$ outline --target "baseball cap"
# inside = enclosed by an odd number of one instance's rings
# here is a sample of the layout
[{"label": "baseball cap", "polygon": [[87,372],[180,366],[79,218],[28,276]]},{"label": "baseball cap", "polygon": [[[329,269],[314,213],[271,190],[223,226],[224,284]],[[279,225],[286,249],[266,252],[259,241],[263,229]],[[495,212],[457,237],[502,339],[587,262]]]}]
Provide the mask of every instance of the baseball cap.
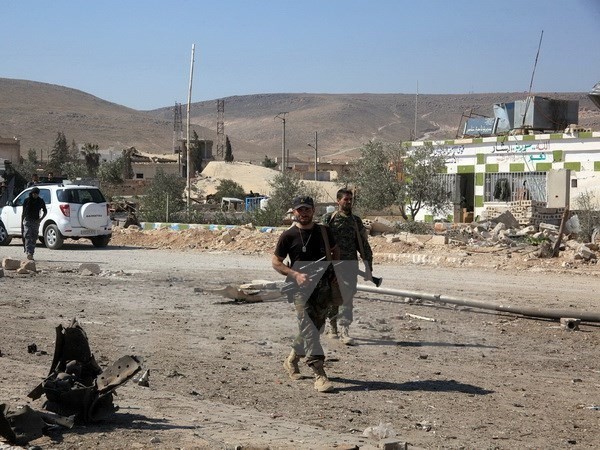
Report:
[{"label": "baseball cap", "polygon": [[314,202],[312,198],[308,196],[300,196],[293,199],[293,208],[294,210],[299,208],[304,207],[314,208]]}]

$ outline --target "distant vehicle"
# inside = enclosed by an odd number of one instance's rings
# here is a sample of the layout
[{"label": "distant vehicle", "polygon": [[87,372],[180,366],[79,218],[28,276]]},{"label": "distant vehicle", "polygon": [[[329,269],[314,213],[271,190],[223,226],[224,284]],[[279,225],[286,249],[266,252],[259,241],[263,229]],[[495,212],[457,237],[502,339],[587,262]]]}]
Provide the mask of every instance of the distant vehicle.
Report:
[{"label": "distant vehicle", "polygon": [[[109,213],[109,206],[104,196],[98,187],[85,185],[68,184],[66,183],[48,184],[41,183],[36,186],[40,189],[40,196],[46,204],[48,213],[40,225],[40,241],[50,249],[60,249],[67,238],[77,240],[81,238],[90,239],[94,247],[106,247],[112,236],[112,224]],[[33,187],[29,187],[0,209],[0,245],[9,245],[13,237],[21,238],[21,219],[23,203]]]},{"label": "distant vehicle", "polygon": [[244,200],[237,198],[227,197],[223,197],[221,201],[221,211],[227,211],[240,212],[244,210]]}]

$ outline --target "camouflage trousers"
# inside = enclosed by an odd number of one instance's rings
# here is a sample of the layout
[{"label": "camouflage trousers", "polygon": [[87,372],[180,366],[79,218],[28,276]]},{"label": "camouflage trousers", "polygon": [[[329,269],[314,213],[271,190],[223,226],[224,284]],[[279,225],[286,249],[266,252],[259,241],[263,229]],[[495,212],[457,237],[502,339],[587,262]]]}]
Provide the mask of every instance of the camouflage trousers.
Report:
[{"label": "camouflage trousers", "polygon": [[327,317],[331,320],[335,320],[339,326],[350,326],[353,321],[353,299],[356,292],[358,270],[359,266],[357,260],[346,260],[335,266],[335,272],[342,296],[343,301],[342,305],[331,305],[328,310]]},{"label": "camouflage trousers", "polygon": [[329,280],[324,277],[317,285],[308,298],[302,291],[296,292],[293,296],[293,302],[296,310],[299,332],[294,341],[292,346],[298,356],[306,357],[306,363],[310,365],[319,360],[325,360],[323,347],[320,342],[320,335],[326,321],[328,309],[331,303],[331,286]]},{"label": "camouflage trousers", "polygon": [[24,249],[27,254],[34,254],[36,244],[38,237],[40,222],[39,220],[23,220],[23,229]]}]

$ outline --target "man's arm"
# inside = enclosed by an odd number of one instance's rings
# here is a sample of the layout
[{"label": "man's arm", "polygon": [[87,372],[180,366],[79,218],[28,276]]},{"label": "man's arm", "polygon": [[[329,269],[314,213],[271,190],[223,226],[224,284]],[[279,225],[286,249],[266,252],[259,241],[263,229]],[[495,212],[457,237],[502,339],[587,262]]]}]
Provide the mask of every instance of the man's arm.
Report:
[{"label": "man's arm", "polygon": [[272,267],[279,273],[283,275],[288,276],[294,279],[299,286],[301,286],[308,281],[308,275],[294,270],[288,266],[283,263],[284,259],[274,254],[272,258]]},{"label": "man's arm", "polygon": [[44,201],[42,199],[42,209],[43,213],[40,219],[41,220],[43,220],[47,214],[47,208]]}]

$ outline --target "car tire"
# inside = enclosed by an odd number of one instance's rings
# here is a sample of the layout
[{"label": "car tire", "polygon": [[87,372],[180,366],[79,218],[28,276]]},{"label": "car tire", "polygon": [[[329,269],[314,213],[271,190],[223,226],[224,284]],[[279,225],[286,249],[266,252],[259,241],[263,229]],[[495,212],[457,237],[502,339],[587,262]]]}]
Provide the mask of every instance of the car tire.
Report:
[{"label": "car tire", "polygon": [[64,238],[55,224],[49,224],[45,229],[43,234],[46,247],[49,249],[59,249],[63,246]]},{"label": "car tire", "polygon": [[104,236],[98,236],[91,238],[91,241],[94,247],[98,247],[99,248],[108,246],[111,237],[107,235],[102,235]]},{"label": "car tire", "polygon": [[12,239],[13,238],[9,236],[7,231],[4,225],[0,221],[0,246],[5,246],[9,245]]}]

